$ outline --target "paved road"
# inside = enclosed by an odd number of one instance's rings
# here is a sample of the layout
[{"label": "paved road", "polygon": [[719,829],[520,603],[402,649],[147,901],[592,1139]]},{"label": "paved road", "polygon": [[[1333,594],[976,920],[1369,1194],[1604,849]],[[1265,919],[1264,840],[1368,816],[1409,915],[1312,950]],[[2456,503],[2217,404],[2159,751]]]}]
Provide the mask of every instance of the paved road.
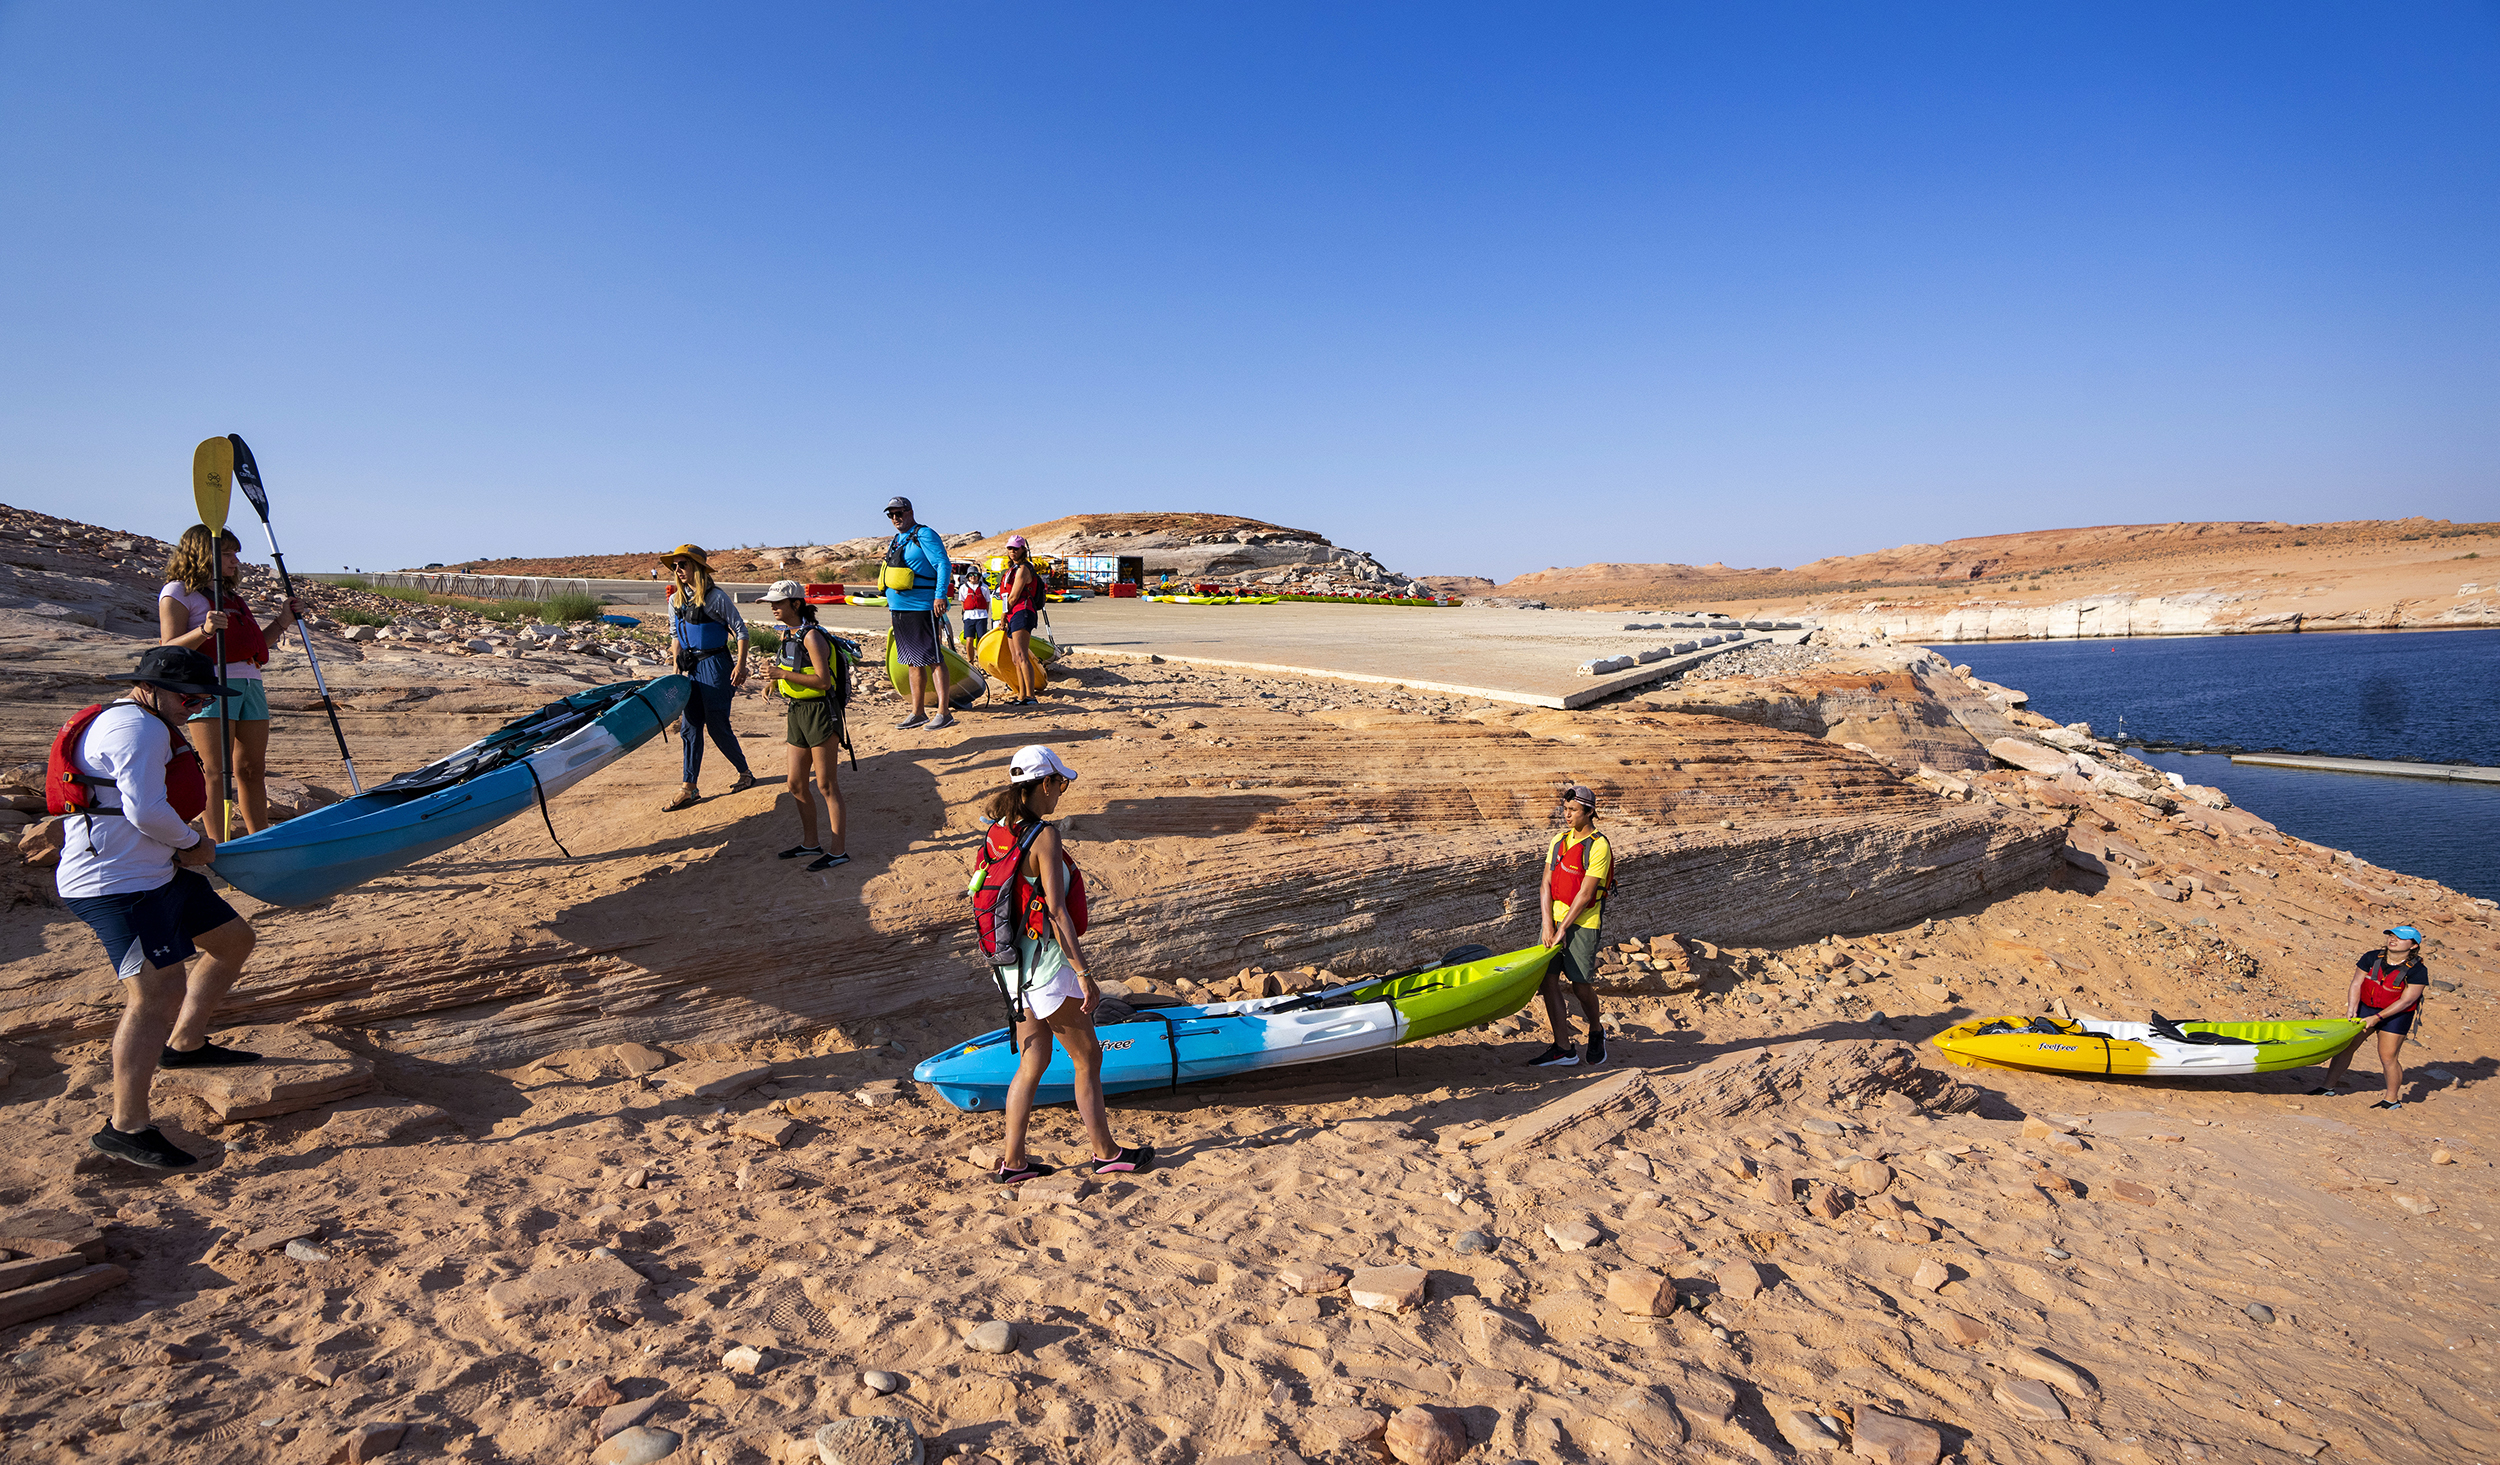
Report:
[{"label": "paved road", "polygon": [[[1051,624],[1062,644],[1110,656],[1161,656],[1167,660],[1390,684],[1535,706],[1578,707],[1736,647],[1734,643],[1610,676],[1589,678],[1576,670],[1584,662],[1698,638],[1706,633],[1694,629],[1627,632],[1625,613],[1305,604],[1197,606],[1105,599],[1050,607]],[[822,623],[856,632],[883,633],[890,621],[883,609],[821,606]]]}]

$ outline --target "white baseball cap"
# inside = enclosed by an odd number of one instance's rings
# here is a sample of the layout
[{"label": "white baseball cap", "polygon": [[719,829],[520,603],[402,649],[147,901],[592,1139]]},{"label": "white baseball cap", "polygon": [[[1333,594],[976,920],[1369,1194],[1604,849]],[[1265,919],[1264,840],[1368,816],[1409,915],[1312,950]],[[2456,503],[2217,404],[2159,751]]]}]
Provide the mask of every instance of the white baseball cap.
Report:
[{"label": "white baseball cap", "polygon": [[1074,781],[1078,775],[1050,748],[1043,745],[1030,745],[1021,749],[1013,756],[1010,766],[1011,784],[1022,784],[1038,781],[1052,774]]},{"label": "white baseball cap", "polygon": [[805,588],[798,582],[786,579],[774,582],[759,599],[765,603],[805,599]]}]

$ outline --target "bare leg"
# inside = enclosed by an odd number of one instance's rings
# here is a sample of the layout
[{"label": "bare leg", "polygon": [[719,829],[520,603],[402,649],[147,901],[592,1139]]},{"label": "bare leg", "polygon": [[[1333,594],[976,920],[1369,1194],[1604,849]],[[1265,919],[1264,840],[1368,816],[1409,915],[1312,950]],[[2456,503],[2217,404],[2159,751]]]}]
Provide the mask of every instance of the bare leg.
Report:
[{"label": "bare leg", "polygon": [[[845,808],[838,784],[837,757],[839,751],[838,742],[830,741],[809,750],[792,750],[796,753],[812,754],[817,788],[821,791],[826,806],[828,833],[824,847],[829,854],[846,854]],[[801,776],[794,759],[794,779]]]},{"label": "bare leg", "polygon": [[1092,1147],[1092,1157],[1103,1161],[1118,1157],[1120,1150],[1110,1131],[1101,1077],[1101,1051],[1092,1020],[1076,1000],[1065,1001],[1047,1020],[1047,1025],[1069,1056],[1075,1072],[1074,1101]]},{"label": "bare leg", "polygon": [[225,836],[222,822],[225,816],[219,806],[223,784],[224,750],[219,734],[219,724],[213,719],[184,723],[185,734],[201,760],[210,805],[196,823],[204,832],[222,840]]},{"label": "bare leg", "polygon": [[1596,989],[1588,984],[1572,983],[1573,987],[1586,1017],[1588,1031],[1594,1043],[1603,1033]]},{"label": "bare leg", "polygon": [[2386,1099],[2390,1102],[2402,1102],[2404,1068],[2399,1056],[2407,1035],[2382,1031],[2378,1035],[2378,1047],[2386,1082]]},{"label": "bare leg", "polygon": [[1541,986],[1540,993],[1553,1035],[1553,1044],[1558,1047],[1568,1045],[1573,1039],[1568,1017],[1568,1007],[1564,1000],[1562,978],[1550,974]]},{"label": "bare leg", "polygon": [[151,1121],[149,1091],[167,1039],[184,1004],[185,978],[183,968],[147,966],[141,973],[124,981],[125,1007],[110,1048],[113,1066],[111,1125],[127,1134],[147,1129]]},{"label": "bare leg", "polygon": [[1012,669],[1019,700],[1029,699],[1035,693],[1036,685],[1031,679],[1029,669],[1034,663],[1029,648],[1031,633],[1029,629],[1021,629],[1008,633],[1004,658]]},{"label": "bare leg", "polygon": [[801,829],[802,847],[818,848],[813,794],[808,777],[808,749],[792,746],[788,750],[786,790],[796,803]]},{"label": "bare leg", "polygon": [[1002,1164],[1009,1170],[1021,1168],[1026,1161],[1025,1141],[1029,1118],[1038,1089],[1049,1063],[1052,1046],[1049,1031],[1044,1025],[1019,1012],[1015,1034],[1020,1056],[1019,1069],[1010,1082],[1004,1108],[1005,1137],[1002,1149]]},{"label": "bare leg", "polygon": [[235,772],[241,800],[243,818],[247,831],[256,833],[270,826],[266,788],[266,757],[270,734],[270,722],[265,719],[235,721],[232,725],[235,745]]},{"label": "bare leg", "polygon": [[192,966],[179,1016],[164,1045],[182,1052],[194,1051],[205,1043],[211,1022],[256,945],[256,937],[251,927],[239,917],[193,939],[204,954]]},{"label": "bare leg", "polygon": [[2328,1085],[2339,1090],[2348,1088],[2347,1073],[2356,1052],[2365,1035],[2357,1033],[2351,1042],[2336,1053],[2329,1063],[2327,1079]]}]

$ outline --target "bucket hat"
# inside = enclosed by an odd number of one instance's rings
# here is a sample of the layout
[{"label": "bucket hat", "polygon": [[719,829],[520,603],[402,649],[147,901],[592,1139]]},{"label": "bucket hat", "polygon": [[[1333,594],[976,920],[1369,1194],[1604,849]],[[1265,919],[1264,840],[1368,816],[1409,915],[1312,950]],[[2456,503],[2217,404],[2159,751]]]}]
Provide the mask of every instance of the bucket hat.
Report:
[{"label": "bucket hat", "polygon": [[233,694],[234,688],[218,681],[216,669],[207,658],[188,648],[169,646],[156,646],[143,651],[133,672],[110,675],[107,679],[147,684],[190,695],[225,696]]}]

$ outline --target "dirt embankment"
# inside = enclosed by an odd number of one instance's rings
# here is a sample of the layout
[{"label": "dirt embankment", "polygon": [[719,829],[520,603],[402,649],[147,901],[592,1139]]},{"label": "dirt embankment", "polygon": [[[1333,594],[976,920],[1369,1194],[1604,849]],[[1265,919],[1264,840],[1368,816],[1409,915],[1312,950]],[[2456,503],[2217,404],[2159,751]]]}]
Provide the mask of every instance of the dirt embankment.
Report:
[{"label": "dirt embankment", "polygon": [[1832,628],[1922,642],[2049,637],[2500,625],[2500,526],[2414,519],[2307,525],[2241,523],[2116,526],[1995,536],[1828,559],[1787,570],[1737,570],[1719,566],[1609,564],[1548,571],[1516,578],[1493,593],[1565,607],[1657,607],[1718,610],[1744,617],[1811,617]]}]

